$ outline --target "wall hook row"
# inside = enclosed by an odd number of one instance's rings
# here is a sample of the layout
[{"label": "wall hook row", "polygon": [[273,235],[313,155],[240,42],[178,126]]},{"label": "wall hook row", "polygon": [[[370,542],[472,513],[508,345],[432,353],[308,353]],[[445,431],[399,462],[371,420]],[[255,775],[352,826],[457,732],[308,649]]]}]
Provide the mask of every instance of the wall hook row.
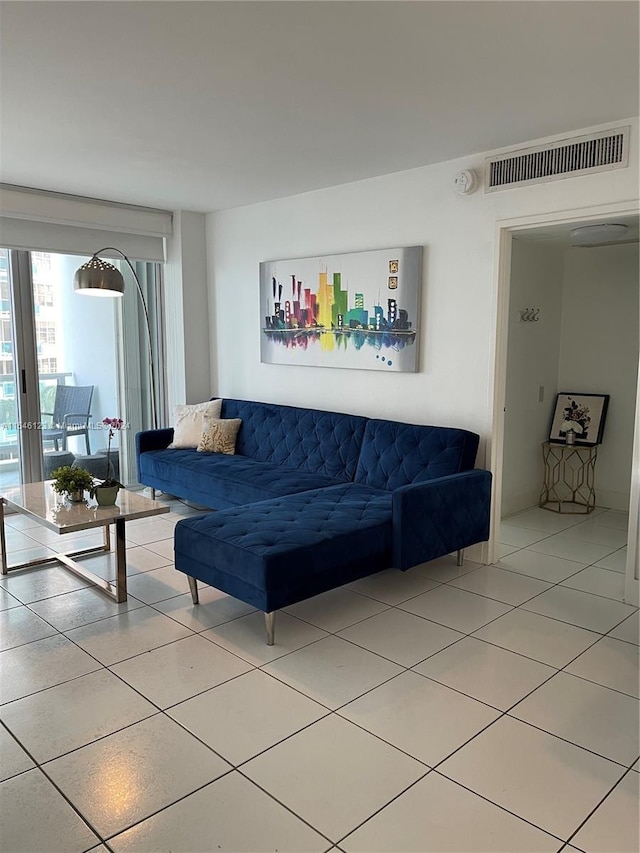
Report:
[{"label": "wall hook row", "polygon": [[537,322],[539,319],[540,308],[526,308],[520,311],[520,322]]}]

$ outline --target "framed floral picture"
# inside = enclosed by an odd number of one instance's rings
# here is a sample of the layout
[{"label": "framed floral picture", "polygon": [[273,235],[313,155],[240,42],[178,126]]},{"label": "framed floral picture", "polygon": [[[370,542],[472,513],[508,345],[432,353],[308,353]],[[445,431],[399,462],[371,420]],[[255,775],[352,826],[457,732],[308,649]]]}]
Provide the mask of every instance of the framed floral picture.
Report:
[{"label": "framed floral picture", "polygon": [[[609,395],[588,394],[561,392],[557,394],[549,438],[549,441],[557,443],[573,443],[579,445],[596,445],[602,442],[605,422],[609,399]],[[574,434],[567,439],[567,435],[571,430]]]}]

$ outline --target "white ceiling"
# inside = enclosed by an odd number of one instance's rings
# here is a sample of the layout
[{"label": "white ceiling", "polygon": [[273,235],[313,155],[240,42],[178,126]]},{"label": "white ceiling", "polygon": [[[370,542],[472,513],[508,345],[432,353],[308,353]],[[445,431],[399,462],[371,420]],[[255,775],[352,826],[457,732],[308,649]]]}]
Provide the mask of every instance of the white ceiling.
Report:
[{"label": "white ceiling", "polygon": [[437,162],[636,115],[638,111],[638,2],[567,1],[321,2],[0,2],[0,180],[9,183],[163,208],[205,211],[243,205]]}]

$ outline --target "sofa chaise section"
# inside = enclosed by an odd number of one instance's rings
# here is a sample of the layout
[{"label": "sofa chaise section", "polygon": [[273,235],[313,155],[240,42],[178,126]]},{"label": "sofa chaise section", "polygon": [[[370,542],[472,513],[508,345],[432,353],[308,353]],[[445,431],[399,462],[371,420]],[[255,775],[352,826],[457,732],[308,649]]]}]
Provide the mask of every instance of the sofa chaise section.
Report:
[{"label": "sofa chaise section", "polygon": [[192,593],[197,602],[197,589],[193,578],[202,581],[269,613],[388,567],[391,560],[391,494],[359,485],[342,485],[264,501],[183,520],[175,526],[175,567],[189,576]]}]

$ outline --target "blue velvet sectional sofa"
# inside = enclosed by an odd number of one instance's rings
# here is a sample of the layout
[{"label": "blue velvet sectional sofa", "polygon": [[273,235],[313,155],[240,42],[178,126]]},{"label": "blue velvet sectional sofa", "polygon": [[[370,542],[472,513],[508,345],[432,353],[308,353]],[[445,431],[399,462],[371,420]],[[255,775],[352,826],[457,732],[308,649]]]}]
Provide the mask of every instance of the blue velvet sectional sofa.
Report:
[{"label": "blue velvet sectional sofa", "polygon": [[180,521],[175,528],[175,567],[187,574],[194,603],[198,601],[196,580],[202,581],[265,611],[268,644],[273,644],[275,610],[392,566],[401,570],[458,551],[489,538],[491,472],[473,469],[478,445],[478,435],[461,429],[416,425],[331,412],[225,398],[221,417],[242,419],[234,455],[200,453],[193,449],[170,449],[173,429],[146,431],[136,435],[138,475],[140,483],[216,510]]}]

